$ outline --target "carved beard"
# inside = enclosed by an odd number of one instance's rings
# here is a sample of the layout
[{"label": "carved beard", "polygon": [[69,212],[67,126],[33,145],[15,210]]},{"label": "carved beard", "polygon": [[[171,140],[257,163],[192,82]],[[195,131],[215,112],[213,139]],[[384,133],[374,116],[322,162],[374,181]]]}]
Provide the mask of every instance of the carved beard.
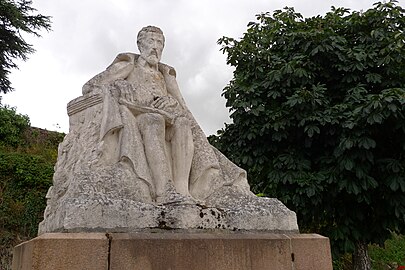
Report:
[{"label": "carved beard", "polygon": [[149,65],[154,66],[158,64],[160,60],[161,52],[158,51],[158,50],[146,48],[143,48],[143,50],[141,50],[141,56]]},{"label": "carved beard", "polygon": [[149,64],[153,66],[157,65],[159,61],[159,57],[153,53],[152,53],[148,55],[145,59]]}]

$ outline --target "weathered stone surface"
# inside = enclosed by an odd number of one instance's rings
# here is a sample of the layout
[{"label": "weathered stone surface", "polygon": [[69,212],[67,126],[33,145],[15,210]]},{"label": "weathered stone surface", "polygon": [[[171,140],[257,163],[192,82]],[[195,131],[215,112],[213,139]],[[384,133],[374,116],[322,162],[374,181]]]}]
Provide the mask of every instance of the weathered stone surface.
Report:
[{"label": "weathered stone surface", "polygon": [[295,215],[276,199],[260,198],[253,195],[249,196],[242,196],[230,187],[224,187],[209,198],[207,205],[183,202],[161,205],[125,199],[118,199],[102,197],[78,198],[62,200],[57,211],[48,220],[53,222],[42,223],[40,230],[44,231],[73,232],[92,232],[96,231],[125,232],[148,228],[175,229],[210,229],[243,230],[258,230],[289,233],[298,232]]},{"label": "weathered stone surface", "polygon": [[55,233],[51,234],[45,234],[16,246],[14,249],[12,268],[14,270],[108,270],[108,262],[109,240],[104,233],[70,234],[64,234]]},{"label": "weathered stone surface", "polygon": [[140,55],[129,53],[119,54],[110,66],[83,85],[83,95],[68,103],[68,114],[70,118],[70,130],[58,150],[58,157],[52,186],[47,195],[48,201],[43,220],[39,227],[39,233],[72,231],[125,232],[148,228],[191,229],[258,230],[277,232],[298,232],[295,212],[288,210],[278,199],[258,198],[250,190],[245,171],[235,165],[208,143],[205,135],[187,107],[178,87],[174,68],[160,62],[164,41],[162,31],[155,27],[145,27],[138,35],[138,44]]},{"label": "weathered stone surface", "polygon": [[156,230],[152,232],[99,234],[79,233],[62,234],[58,233],[48,233],[17,246],[14,251],[13,270],[101,270],[105,269],[114,270],[191,270],[204,270],[208,269],[225,270],[332,270],[332,264],[328,238],[313,234],[284,234],[225,232],[196,233],[161,230]]},{"label": "weathered stone surface", "polygon": [[327,269],[332,269],[332,259],[330,249],[330,244],[327,238],[312,234],[298,234],[290,237],[291,241],[292,254],[294,254],[294,258],[295,264],[300,267],[296,269],[306,270],[310,270],[314,269],[314,266],[319,266],[323,265]]}]

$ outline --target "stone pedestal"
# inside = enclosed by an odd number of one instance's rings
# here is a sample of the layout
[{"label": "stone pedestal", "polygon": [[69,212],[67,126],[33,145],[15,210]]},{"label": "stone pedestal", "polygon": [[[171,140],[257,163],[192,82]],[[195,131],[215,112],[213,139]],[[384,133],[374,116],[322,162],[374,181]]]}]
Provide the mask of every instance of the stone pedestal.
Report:
[{"label": "stone pedestal", "polygon": [[313,234],[292,234],[244,233],[239,232],[231,233],[216,232],[202,233],[155,231],[156,232],[122,233],[113,233],[109,234],[97,233],[48,233],[17,246],[14,251],[13,270],[126,270],[253,270],[332,270],[332,265],[329,242],[328,238]]}]

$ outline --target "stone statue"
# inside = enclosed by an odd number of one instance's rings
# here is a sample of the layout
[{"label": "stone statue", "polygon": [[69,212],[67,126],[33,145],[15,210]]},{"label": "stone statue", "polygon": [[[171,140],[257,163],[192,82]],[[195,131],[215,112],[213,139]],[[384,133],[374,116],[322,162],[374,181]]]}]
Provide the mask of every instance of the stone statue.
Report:
[{"label": "stone statue", "polygon": [[277,199],[257,198],[250,190],[245,171],[235,165],[208,143],[205,135],[188,109],[177,85],[175,69],[160,62],[165,41],[162,31],[155,26],[146,26],[138,34],[137,42],[140,54],[120,53],[108,68],[88,81],[83,87],[83,95],[68,104],[68,114],[70,118],[70,128],[69,133],[59,147],[53,183],[47,195],[48,203],[44,216],[44,221],[40,224],[39,233],[61,231],[112,231],[117,232],[156,228],[187,229],[213,229],[256,230],[294,232],[298,231],[295,213],[289,210]]},{"label": "stone statue", "polygon": [[[86,85],[85,89],[90,91],[94,84],[105,84],[113,82],[115,86],[111,95],[111,110],[107,113],[106,125],[103,129],[103,137],[108,136],[114,137],[108,140],[113,146],[109,145],[103,153],[104,157],[111,162],[124,162],[134,170],[138,176],[150,185],[153,199],[158,202],[164,202],[168,200],[168,196],[171,184],[175,187],[175,191],[189,198],[189,178],[193,156],[194,146],[190,121],[187,116],[185,105],[177,86],[175,79],[175,72],[173,68],[159,63],[161,58],[165,40],[162,31],[156,27],[150,26],[142,29],[138,35],[138,47],[141,55],[127,53],[119,55],[109,68]],[[121,119],[107,118],[111,114],[121,114]],[[110,160],[113,156],[110,149],[119,150],[114,160]],[[120,132],[115,132],[118,128]]]}]

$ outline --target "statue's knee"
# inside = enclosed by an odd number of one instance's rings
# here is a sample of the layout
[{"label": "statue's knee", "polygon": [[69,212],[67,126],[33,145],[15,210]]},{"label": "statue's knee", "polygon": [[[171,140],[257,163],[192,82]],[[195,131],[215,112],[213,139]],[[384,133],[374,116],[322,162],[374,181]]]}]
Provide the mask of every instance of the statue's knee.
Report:
[{"label": "statue's knee", "polygon": [[192,140],[192,136],[191,121],[188,119],[184,117],[181,117],[177,118],[175,123],[173,127],[171,129],[171,135],[170,139],[174,137],[175,137],[183,141],[186,140]]},{"label": "statue's knee", "polygon": [[175,125],[185,128],[191,128],[191,124],[190,120],[184,117],[180,117],[176,119],[176,121]]}]

